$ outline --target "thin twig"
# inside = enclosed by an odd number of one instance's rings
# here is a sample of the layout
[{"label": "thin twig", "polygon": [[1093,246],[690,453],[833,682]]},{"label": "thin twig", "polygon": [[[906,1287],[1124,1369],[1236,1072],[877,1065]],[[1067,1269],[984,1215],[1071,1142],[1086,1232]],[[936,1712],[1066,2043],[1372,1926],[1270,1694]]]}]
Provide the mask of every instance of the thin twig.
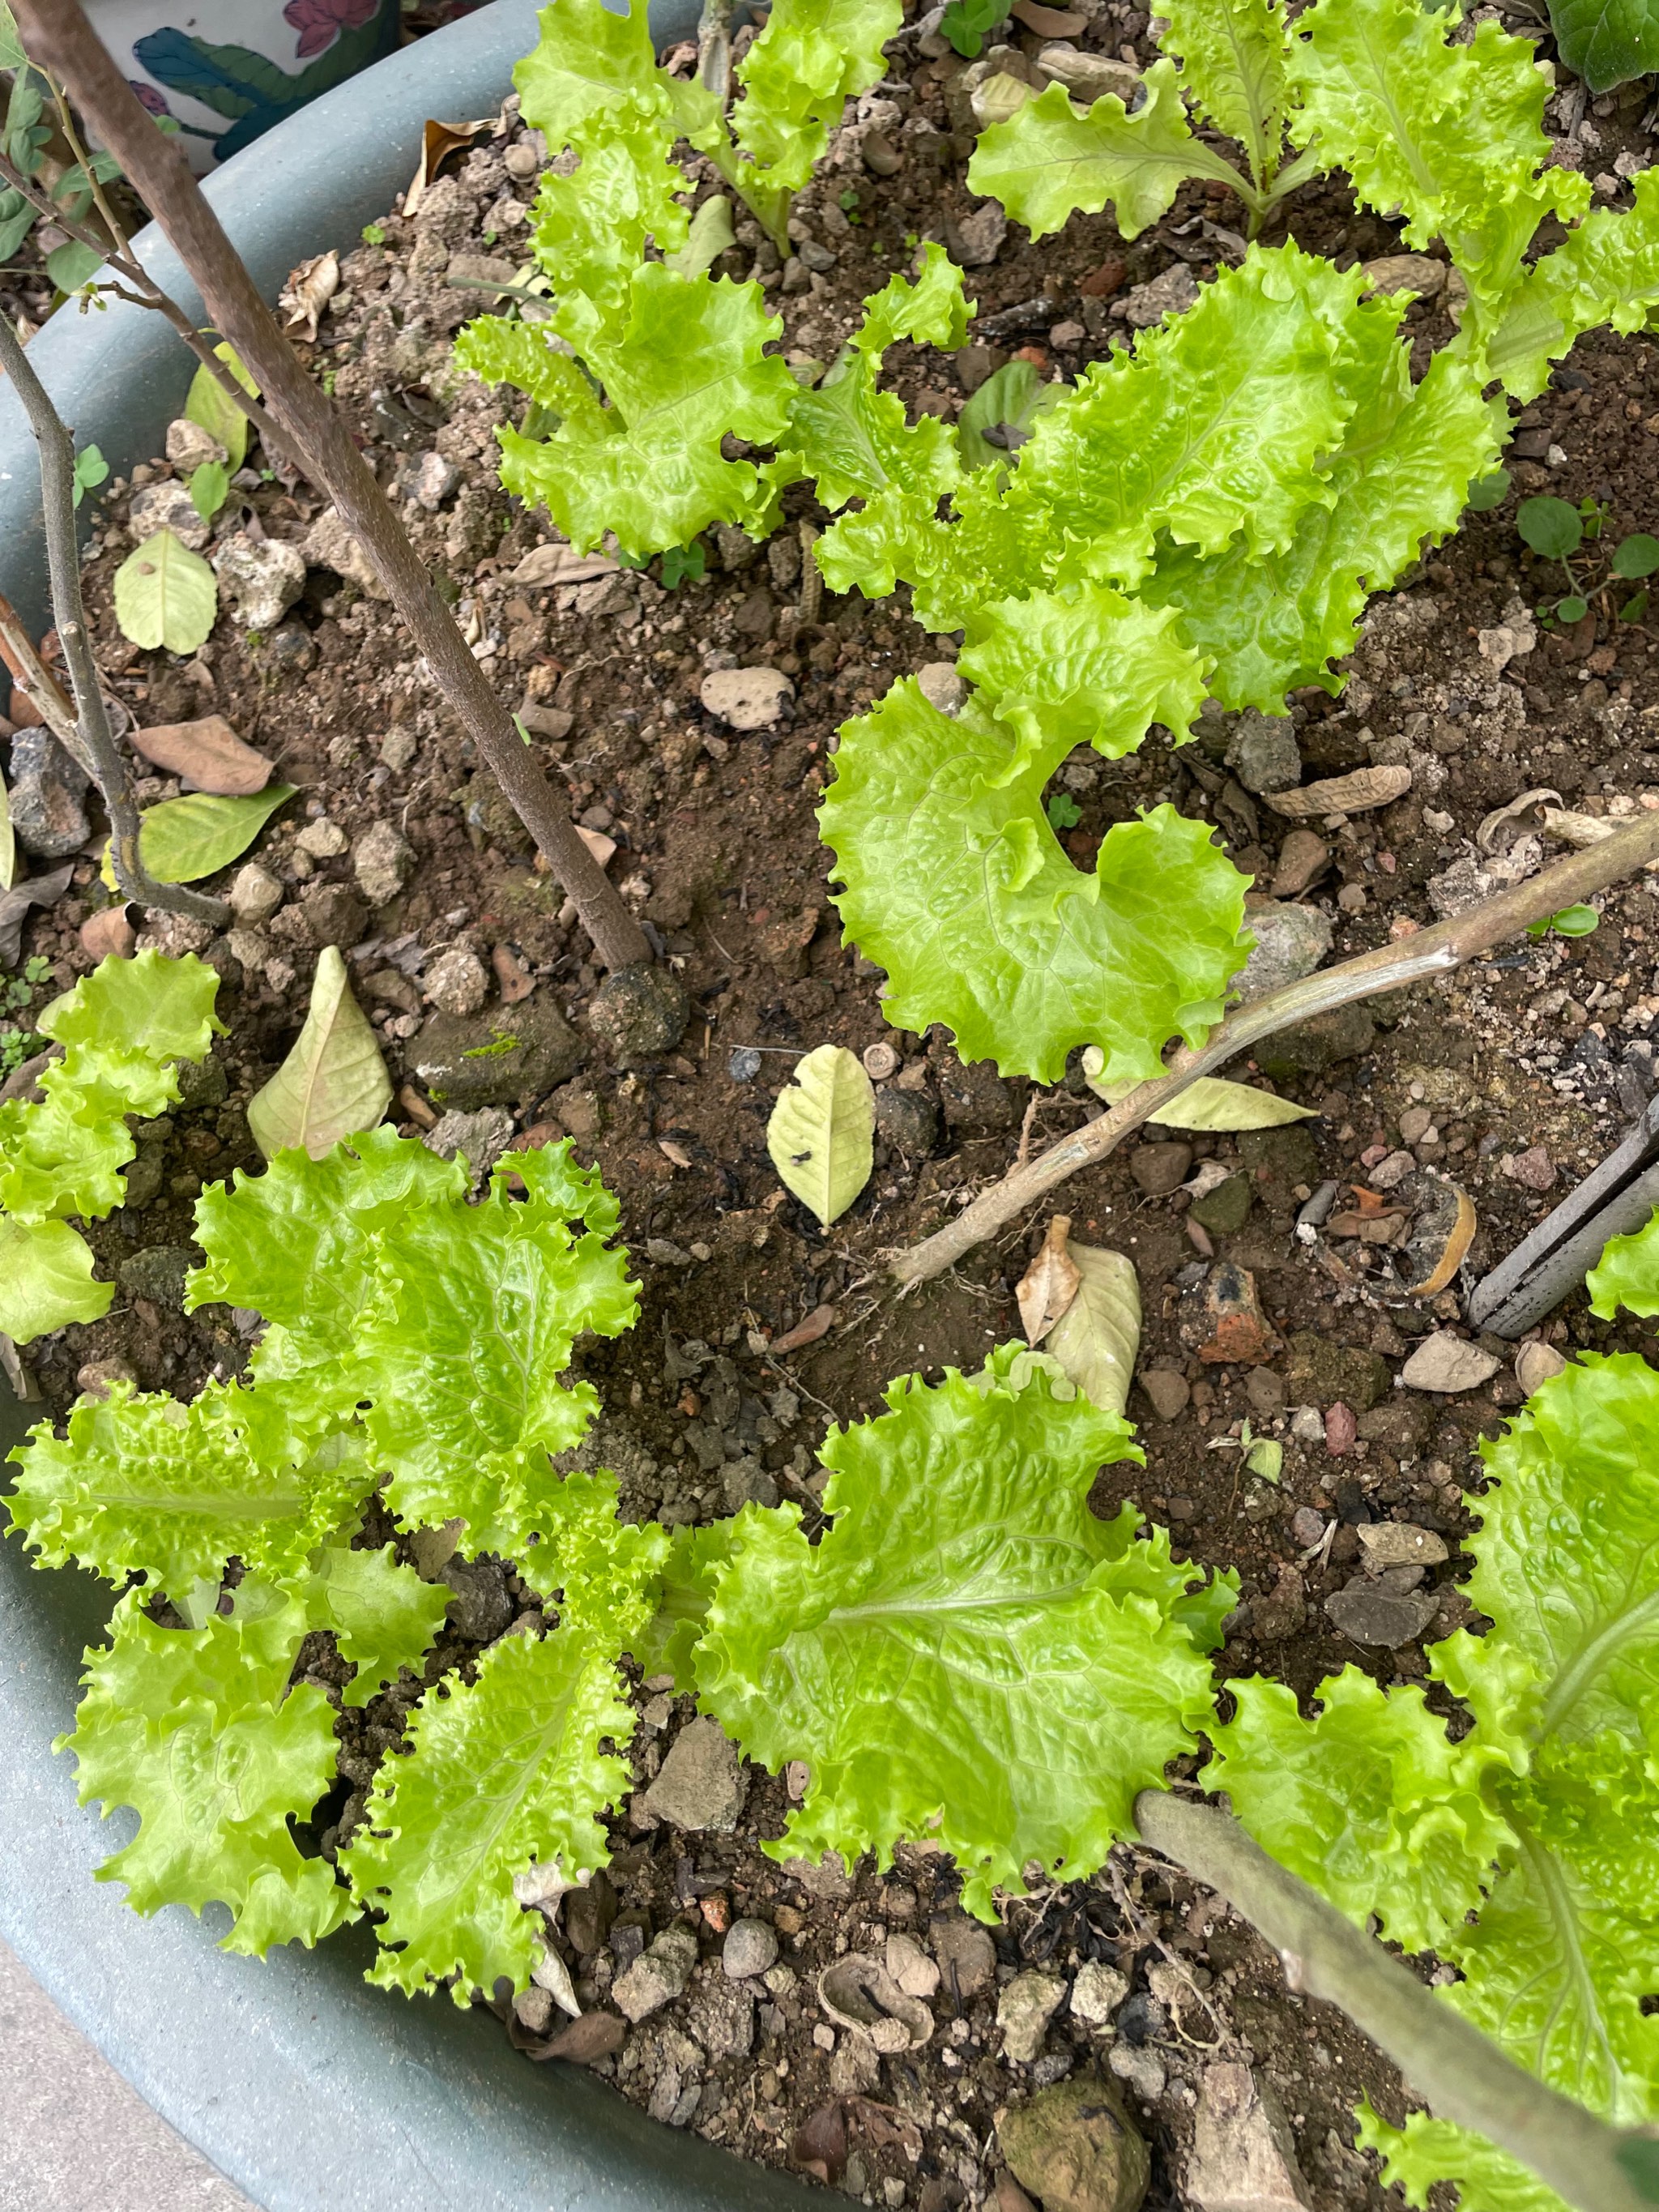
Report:
[{"label": "thin twig", "polygon": [[0,363],[18,392],[40,449],[44,526],[54,618],[74,696],[80,744],[76,755],[90,767],[110,816],[112,866],[123,898],[222,927],[230,909],[222,902],[179,885],[158,884],[151,878],[140,856],[140,815],[126,766],[112,735],[85,622],[73,501],[75,459],[73,441],[9,324],[0,316]]},{"label": "thin twig", "polygon": [[1650,812],[1594,846],[1558,862],[1521,884],[1401,943],[1388,944],[1237,1008],[1213,1031],[1205,1047],[1176,1051],[1164,1076],[1140,1084],[1129,1096],[1027,1164],[1017,1167],[940,1231],[896,1256],[889,1272],[906,1289],[943,1272],[1073,1174],[1103,1162],[1121,1142],[1195,1081],[1224,1065],[1249,1045],[1294,1023],[1435,974],[1446,974],[1537,921],[1641,869],[1659,854],[1659,812]]},{"label": "thin twig", "polygon": [[1530,2075],[1305,1883],[1268,1856],[1229,1814],[1160,1790],[1143,1792],[1135,1802],[1135,1820],[1142,1839],[1230,1902],[1279,1952],[1291,1987],[1335,2005],[1393,2061],[1437,2115],[1478,2133],[1529,2168],[1578,2212],[1640,2212],[1644,2202],[1618,2158],[1621,2147],[1649,2137],[1617,2130]]}]

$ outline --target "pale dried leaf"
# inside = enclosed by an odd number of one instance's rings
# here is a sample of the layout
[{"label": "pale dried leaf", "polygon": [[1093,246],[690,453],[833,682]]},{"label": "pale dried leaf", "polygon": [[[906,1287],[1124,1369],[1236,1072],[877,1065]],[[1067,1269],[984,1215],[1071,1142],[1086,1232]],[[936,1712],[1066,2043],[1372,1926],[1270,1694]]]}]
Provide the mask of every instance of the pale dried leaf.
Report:
[{"label": "pale dried leaf", "polygon": [[1283,817],[1295,819],[1340,813],[1351,814],[1385,805],[1403,796],[1412,785],[1413,771],[1405,765],[1371,766],[1295,789],[1265,796],[1265,804]]},{"label": "pale dried leaf", "polygon": [[844,1047],[824,1045],[806,1054],[796,1064],[792,1084],[781,1092],[767,1126],[768,1153],[787,1188],[828,1227],[850,1206],[866,1184],[873,1166],[873,1088],[857,1057]]},{"label": "pale dried leaf", "polygon": [[267,1161],[283,1150],[301,1146],[315,1159],[340,1140],[377,1127],[392,1097],[392,1087],[373,1030],[353,995],[339,949],[329,945],[319,954],[306,1024],[289,1054],[272,1079],[248,1103],[247,1126]]},{"label": "pale dried leaf", "polygon": [[305,343],[315,343],[320,318],[339,286],[340,267],[337,251],[331,249],[300,263],[291,272],[286,287],[279,297],[279,305],[286,315],[286,328],[295,331]]},{"label": "pale dried leaf", "polygon": [[1016,1296],[1027,1343],[1037,1346],[1068,1310],[1078,1293],[1082,1278],[1066,1248],[1071,1224],[1069,1216],[1060,1214],[1052,1218],[1042,1245],[1017,1288]]},{"label": "pale dried leaf", "polygon": [[196,720],[132,729],[129,739],[143,757],[167,772],[180,776],[203,792],[222,796],[248,796],[264,789],[272,774],[272,763],[241,739],[223,716],[214,714]]},{"label": "pale dried leaf", "polygon": [[1124,1415],[1140,1336],[1141,1307],[1138,1280],[1133,1263],[1123,1255],[1102,1248],[1073,1244],[1069,1253],[1080,1278],[1076,1297],[1049,1336],[1048,1351],[1085,1396],[1103,1411]]}]

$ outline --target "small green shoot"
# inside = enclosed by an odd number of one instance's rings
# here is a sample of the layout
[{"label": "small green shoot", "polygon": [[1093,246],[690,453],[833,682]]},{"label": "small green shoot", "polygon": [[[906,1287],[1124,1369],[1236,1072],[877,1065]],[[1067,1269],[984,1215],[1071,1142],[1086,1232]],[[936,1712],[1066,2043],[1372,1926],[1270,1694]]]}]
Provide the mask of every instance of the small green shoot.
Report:
[{"label": "small green shoot", "polygon": [[110,474],[109,465],[97,444],[89,444],[76,455],[73,481],[73,503],[78,509],[87,492],[96,489],[106,480]]},{"label": "small green shoot", "polygon": [[371,246],[382,246],[386,241],[388,234],[381,224],[372,222],[363,227],[360,234],[362,241]]},{"label": "small green shoot", "polygon": [[707,573],[707,551],[701,539],[694,539],[688,546],[667,548],[661,556],[661,580],[665,588],[673,590],[683,581],[698,582],[703,580]]},{"label": "small green shoot", "polygon": [[1069,830],[1076,826],[1082,819],[1081,810],[1074,799],[1065,793],[1054,793],[1046,802],[1047,817],[1052,828],[1058,831]]},{"label": "small green shoot", "polygon": [[1659,569],[1659,539],[1647,533],[1636,533],[1624,539],[1614,551],[1610,564],[1612,574],[1622,579],[1633,580],[1645,578]]},{"label": "small green shoot", "polygon": [[979,56],[986,35],[1006,20],[1009,11],[1005,0],[950,0],[939,27],[957,52],[969,60]]},{"label": "small green shoot", "polygon": [[204,522],[210,522],[228,499],[229,486],[229,473],[224,463],[210,460],[198,465],[190,475],[188,488],[191,501]]},{"label": "small green shoot", "polygon": [[1580,903],[1565,908],[1549,916],[1544,917],[1528,925],[1527,934],[1541,939],[1551,932],[1567,937],[1583,937],[1593,933],[1599,925],[1600,915],[1589,905]]}]

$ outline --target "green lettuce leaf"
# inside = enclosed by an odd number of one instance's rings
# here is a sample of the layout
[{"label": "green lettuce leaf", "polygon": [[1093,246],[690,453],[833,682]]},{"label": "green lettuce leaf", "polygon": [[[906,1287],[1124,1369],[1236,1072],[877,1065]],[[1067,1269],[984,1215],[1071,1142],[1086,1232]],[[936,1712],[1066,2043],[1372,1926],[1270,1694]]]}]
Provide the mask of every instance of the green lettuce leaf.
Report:
[{"label": "green lettuce leaf", "polygon": [[1622,1305],[1638,1315],[1649,1316],[1659,1311],[1659,1214],[1657,1211],[1642,1229],[1609,1240],[1587,1279],[1592,1312],[1603,1320],[1613,1319]]},{"label": "green lettuce leaf", "polygon": [[896,271],[882,289],[865,300],[862,325],[848,343],[878,367],[888,347],[901,340],[949,349],[959,348],[964,342],[972,309],[963,291],[962,273],[940,245],[928,241],[920,247],[915,276]]},{"label": "green lettuce leaf", "polygon": [[1547,384],[1551,362],[1565,356],[1580,335],[1605,323],[1625,335],[1643,328],[1659,300],[1659,170],[1648,169],[1634,179],[1634,204],[1627,212],[1601,209],[1589,215],[1559,246],[1529,269],[1508,301],[1486,349],[1486,373],[1501,379],[1506,391],[1523,403],[1535,397]]},{"label": "green lettuce leaf", "polygon": [[1230,979],[1239,965],[1245,879],[1211,843],[1211,830],[1164,806],[1107,833],[1093,875],[1079,872],[1060,850],[1042,808],[1043,787],[1071,744],[1064,737],[1015,765],[1015,742],[974,698],[954,718],[940,713],[905,678],[868,714],[845,726],[819,821],[843,888],[836,896],[847,937],[890,975],[885,1017],[898,1028],[948,1024],[963,1060],[994,1058],[1002,1070],[1056,1082],[1074,1045],[1099,1044],[1112,1081],[1155,1076],[1171,1033],[1198,1043],[1221,1014]]},{"label": "green lettuce leaf", "polygon": [[341,1654],[356,1667],[356,1674],[342,1695],[347,1707],[363,1705],[405,1665],[418,1673],[420,1662],[444,1621],[449,1594],[446,1588],[424,1583],[412,1567],[398,1562],[391,1545],[375,1551],[330,1543],[315,1554],[304,1582],[304,1601],[310,1626],[332,1629]]},{"label": "green lettuce leaf", "polygon": [[1090,1515],[1086,1492],[1102,1459],[1137,1458],[1127,1425],[1076,1395],[1058,1401],[1046,1373],[1028,1364],[1021,1389],[1002,1371],[1023,1346],[1004,1348],[989,1389],[950,1370],[936,1389],[908,1377],[889,1389],[890,1414],[831,1433],[821,1455],[832,1471],[823,1500],[833,1524],[816,1547],[806,1542],[794,1506],[751,1511],[734,1531],[694,1664],[700,1695],[749,1753],[775,1769],[797,1758],[811,1767],[809,1793],[772,1855],[876,1852],[884,1868],[898,1839],[932,1840],[954,1855],[966,1878],[963,1904],[988,1918],[994,1886],[1023,1893],[1025,1863],[1085,1876],[1131,1828],[1135,1791],[1156,1784],[1209,1711],[1208,1668],[1187,1632],[1122,1562],[1127,1530]]},{"label": "green lettuce leaf", "polygon": [[584,119],[573,131],[570,143],[580,159],[573,174],[544,173],[539,185],[532,233],[537,261],[556,283],[562,308],[570,293],[582,295],[611,324],[627,317],[631,279],[650,240],[665,258],[686,246],[689,225],[676,194],[687,189],[686,179],[671,158],[672,131],[665,122],[654,130],[650,104],[636,99],[618,103]]},{"label": "green lettuce leaf", "polygon": [[678,1694],[695,1693],[694,1662],[713,1595],[718,1570],[730,1559],[733,1544],[750,1514],[763,1509],[746,1505],[734,1516],[705,1525],[679,1528],[670,1532],[670,1545],[661,1566],[656,1612],[635,1639],[631,1651],[645,1675],[665,1672],[672,1674]]},{"label": "green lettuce leaf", "polygon": [[93,1280],[94,1255],[83,1238],[64,1221],[22,1221],[0,1214],[0,1329],[20,1346],[70,1323],[98,1320],[106,1312],[113,1297],[114,1284]]},{"label": "green lettuce leaf", "polygon": [[[608,404],[566,418],[550,438],[536,440],[507,425],[498,428],[504,484],[529,504],[544,503],[562,531],[580,550],[590,549],[611,529],[625,550],[637,556],[685,544],[714,521],[743,522],[755,501],[761,483],[754,463],[722,458],[721,440],[727,434],[770,444],[783,432],[798,386],[781,358],[763,349],[782,330],[757,284],[678,276],[659,262],[634,269],[626,322],[610,327],[579,294],[564,305],[557,319],[604,388]],[[585,326],[576,312],[586,305],[592,312]]]},{"label": "green lettuce leaf", "polygon": [[544,132],[551,152],[562,150],[588,118],[625,103],[666,118],[673,106],[667,79],[658,68],[648,23],[647,0],[628,0],[627,6],[615,9],[600,0],[556,0],[539,12],[540,37],[537,47],[516,65],[514,75],[524,121]]},{"label": "green lettuce leaf", "polygon": [[1253,178],[1259,186],[1271,182],[1279,161],[1290,97],[1285,64],[1285,24],[1279,0],[1169,0],[1164,10],[1168,26],[1158,42],[1179,64],[1182,85],[1210,121],[1243,146]]},{"label": "green lettuce leaf", "polygon": [[521,1990],[538,1961],[538,1915],[517,1905],[512,1882],[533,1864],[556,1863],[572,1882],[605,1863],[609,1852],[598,1815],[629,1786],[629,1767],[600,1741],[627,1747],[635,1718],[621,1696],[612,1648],[580,1630],[561,1628],[539,1640],[512,1635],[481,1655],[471,1686],[451,1677],[428,1695],[410,1719],[407,1751],[384,1761],[368,1799],[363,1825],[338,1857],[359,1905],[384,1911],[380,1950],[368,1979],[412,1995],[454,1976],[451,1996],[462,2007],[506,1975]]},{"label": "green lettuce leaf", "polygon": [[647,1626],[659,1601],[661,1577],[672,1547],[669,1531],[658,1526],[629,1524],[617,1518],[617,1482],[613,1474],[569,1474],[550,1487],[542,1513],[543,1540],[528,1550],[520,1564],[523,1577],[545,1595],[556,1597],[562,1626],[580,1629],[614,1650],[623,1648]]},{"label": "green lettuce leaf", "polygon": [[1036,238],[1060,230],[1073,212],[1100,213],[1109,203],[1121,235],[1131,240],[1168,212],[1183,180],[1200,174],[1236,185],[1240,180],[1227,163],[1193,136],[1187,121],[1174,63],[1166,58],[1145,72],[1143,104],[1131,116],[1118,94],[1109,94],[1080,109],[1058,82],[980,136],[969,166],[969,191],[995,198]]},{"label": "green lettuce leaf", "polygon": [[1321,165],[1348,170],[1357,198],[1380,213],[1403,210],[1407,243],[1420,247],[1442,236],[1468,283],[1476,325],[1490,315],[1520,276],[1522,255],[1547,214],[1569,220],[1589,205],[1589,182],[1569,171],[1543,167],[1551,151],[1541,118],[1548,88],[1537,70],[1532,42],[1507,34],[1495,21],[1482,21],[1467,43],[1452,42],[1456,18],[1406,0],[1317,0],[1296,20],[1289,39],[1289,71],[1301,104],[1290,118],[1291,137],[1301,147],[1317,140]]},{"label": "green lettuce leaf", "polygon": [[269,1461],[251,1448],[248,1429],[258,1393],[237,1385],[209,1383],[188,1407],[166,1395],[137,1394],[130,1383],[116,1382],[106,1400],[77,1404],[69,1415],[64,1441],[42,1421],[12,1456],[21,1469],[7,1508],[42,1567],[76,1562],[114,1583],[140,1572],[178,1601],[201,1582],[218,1585],[228,1558],[240,1557],[252,1571],[275,1578],[292,1575],[374,1487],[374,1472],[361,1450],[321,1444],[299,1464]]},{"label": "green lettuce leaf", "polygon": [[562,339],[547,322],[531,324],[484,315],[468,324],[456,337],[454,356],[457,367],[477,374],[487,383],[509,383],[556,415],[599,421],[602,412],[598,394]]},{"label": "green lettuce leaf", "polygon": [[1419,2112],[1408,2114],[1403,2130],[1394,2128],[1364,2100],[1358,2110],[1358,2147],[1376,2152],[1383,2162],[1383,2183],[1399,2187],[1407,2204],[1422,2212],[1431,2204],[1430,2191],[1441,2181],[1453,2179],[1458,2185],[1457,2212],[1571,2212],[1570,2208],[1526,2167],[1471,2131]]},{"label": "green lettuce leaf", "polygon": [[1256,556],[1237,543],[1207,558],[1193,548],[1161,543],[1154,573],[1139,586],[1143,600],[1180,610],[1180,635],[1213,666],[1210,689],[1224,707],[1283,714],[1288,691],[1316,682],[1335,693],[1345,681],[1330,665],[1352,651],[1370,592],[1388,588],[1428,544],[1437,544],[1456,528],[1471,484],[1495,465],[1508,435],[1507,422],[1482,397],[1480,376],[1449,349],[1437,355],[1419,385],[1411,385],[1404,347],[1392,344],[1329,469],[1333,502],[1308,507],[1288,548]]},{"label": "green lettuce leaf", "polygon": [[1066,598],[1047,593],[990,602],[974,611],[957,661],[958,672],[978,687],[986,704],[1019,740],[1008,766],[996,780],[1012,781],[1038,755],[1047,760],[1087,743],[1109,759],[1137,749],[1153,721],[1164,725],[1177,741],[1187,736],[1206,695],[1204,663],[1181,641],[1173,609],[1154,611],[1103,586],[1082,586]]},{"label": "green lettuce leaf", "polygon": [[167,1903],[183,1903],[198,1914],[211,1900],[228,1906],[234,1920],[222,1948],[262,1956],[271,1944],[296,1940],[311,1946],[357,1911],[325,1861],[302,1858],[289,1830],[289,1818],[306,1819],[332,1779],[335,1765],[334,1714],[321,1692],[308,1685],[285,1689],[307,1622],[298,1601],[253,1601],[193,1632],[160,1628],[140,1610],[141,1593],[131,1593],[115,1607],[109,1644],[90,1653],[75,1730],[59,1743],[76,1755],[79,1802],[133,1806],[141,1818],[136,1839],[99,1867],[97,1879],[125,1882],[129,1905],[146,1916]]},{"label": "green lettuce leaf", "polygon": [[793,191],[805,185],[828,147],[830,131],[841,122],[845,102],[878,82],[885,67],[883,48],[902,27],[903,0],[776,0],[763,30],[734,72],[745,96],[733,111],[732,128],[738,143],[763,170],[765,183]]},{"label": "green lettuce leaf", "polygon": [[[382,1228],[377,1254],[385,1293],[359,1327],[352,1369],[368,1407],[364,1419],[377,1462],[391,1469],[386,1498],[404,1527],[465,1520],[469,1549],[521,1555],[534,1540],[552,1534],[559,1482],[548,1457],[579,1442],[599,1405],[591,1383],[562,1382],[574,1338],[586,1329],[615,1336],[634,1322],[638,1287],[627,1278],[625,1253],[606,1249],[617,1207],[596,1172],[578,1167],[567,1144],[519,1154],[496,1169],[483,1203],[410,1209]],[[526,1202],[509,1196],[509,1174],[528,1187]],[[574,1236],[569,1224],[586,1220],[588,1233]]]}]

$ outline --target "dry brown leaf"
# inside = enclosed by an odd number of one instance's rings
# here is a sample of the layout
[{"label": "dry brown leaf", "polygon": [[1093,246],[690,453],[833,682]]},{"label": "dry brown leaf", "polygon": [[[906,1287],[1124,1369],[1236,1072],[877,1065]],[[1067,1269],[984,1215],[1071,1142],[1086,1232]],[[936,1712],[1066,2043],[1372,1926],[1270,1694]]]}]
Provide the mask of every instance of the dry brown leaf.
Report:
[{"label": "dry brown leaf", "polygon": [[[1552,800],[1560,806],[1561,793],[1551,788],[1539,788],[1522,793],[1506,805],[1490,812],[1480,821],[1474,841],[1480,852],[1490,853],[1504,849],[1521,832],[1536,824],[1529,824],[1524,818],[1533,809]],[[1502,834],[1507,829],[1512,833],[1505,839]]]},{"label": "dry brown leaf", "polygon": [[779,1356],[807,1346],[822,1340],[833,1326],[836,1318],[836,1309],[833,1304],[820,1304],[807,1315],[793,1328],[774,1340],[769,1348],[773,1356]]},{"label": "dry brown leaf", "polygon": [[500,123],[499,116],[459,124],[450,124],[430,118],[424,124],[422,155],[411,184],[404,194],[402,212],[406,219],[414,216],[430,185],[435,181],[445,165],[483,137],[495,135]]},{"label": "dry brown leaf", "polygon": [[1059,1213],[1052,1218],[1043,1244],[1017,1287],[1017,1299],[1027,1343],[1035,1348],[1067,1311],[1077,1295],[1083,1277],[1066,1249],[1072,1219]]},{"label": "dry brown leaf", "polygon": [[1403,796],[1411,787],[1413,772],[1405,765],[1369,767],[1298,788],[1266,796],[1265,804],[1283,817],[1294,819],[1335,814],[1351,814],[1385,805]]},{"label": "dry brown leaf", "polygon": [[137,933],[132,917],[137,909],[124,902],[98,910],[81,926],[79,935],[82,947],[95,963],[107,957],[129,957],[134,953]]},{"label": "dry brown leaf", "polygon": [[617,849],[616,840],[600,832],[579,824],[577,833],[600,868],[605,867]]},{"label": "dry brown leaf", "polygon": [[526,968],[507,945],[499,944],[492,949],[491,963],[500,985],[502,1000],[507,1006],[520,1003],[533,993],[534,981]]},{"label": "dry brown leaf", "polygon": [[1402,1253],[1401,1286],[1412,1296],[1419,1298],[1436,1296],[1452,1284],[1474,1237],[1479,1221],[1474,1204],[1462,1187],[1445,1177],[1425,1171],[1408,1178],[1401,1193],[1415,1209]]},{"label": "dry brown leaf", "polygon": [[286,313],[286,329],[297,331],[300,338],[307,343],[317,341],[320,317],[339,287],[340,268],[337,251],[331,249],[301,263],[291,272],[277,304]]},{"label": "dry brown leaf", "polygon": [[215,714],[197,720],[133,729],[130,741],[147,760],[201,791],[220,796],[246,797],[264,789],[274,770],[270,761],[244,742],[223,717]]},{"label": "dry brown leaf", "polygon": [[568,543],[556,542],[538,545],[527,553],[513,571],[511,580],[521,588],[542,588],[589,580],[619,571],[618,562],[598,551],[581,554]]},{"label": "dry brown leaf", "polygon": [[684,1170],[690,1170],[692,1165],[691,1158],[683,1146],[670,1139],[659,1139],[658,1142],[659,1150],[673,1166]]}]

